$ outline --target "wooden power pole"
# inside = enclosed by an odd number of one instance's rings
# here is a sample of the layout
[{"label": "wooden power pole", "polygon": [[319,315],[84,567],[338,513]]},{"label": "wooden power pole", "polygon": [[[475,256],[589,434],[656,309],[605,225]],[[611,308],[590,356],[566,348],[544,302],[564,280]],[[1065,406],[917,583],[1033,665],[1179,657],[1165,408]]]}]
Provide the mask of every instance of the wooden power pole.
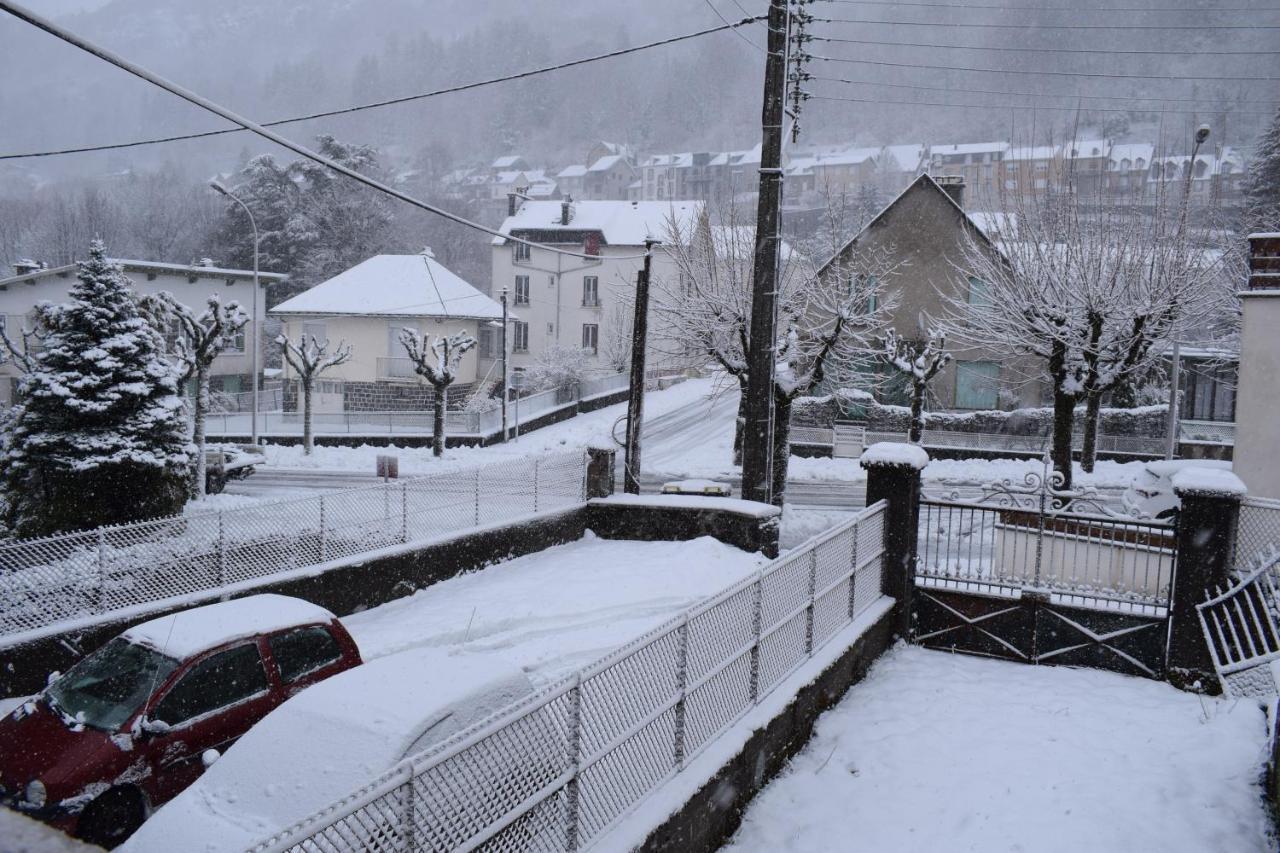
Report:
[{"label": "wooden power pole", "polygon": [[641,433],[645,384],[648,306],[653,240],[646,240],[643,267],[638,273],[635,300],[635,310],[633,322],[631,362],[624,461],[624,493],[640,494],[639,482],[641,459]]},{"label": "wooden power pole", "polygon": [[776,309],[780,214],[783,180],[781,161],[788,64],[789,24],[788,0],[771,0],[768,15],[767,51],[762,110],[762,142],[758,207],[753,264],[752,293],[743,450],[742,497],[766,503],[772,501],[772,476]]}]

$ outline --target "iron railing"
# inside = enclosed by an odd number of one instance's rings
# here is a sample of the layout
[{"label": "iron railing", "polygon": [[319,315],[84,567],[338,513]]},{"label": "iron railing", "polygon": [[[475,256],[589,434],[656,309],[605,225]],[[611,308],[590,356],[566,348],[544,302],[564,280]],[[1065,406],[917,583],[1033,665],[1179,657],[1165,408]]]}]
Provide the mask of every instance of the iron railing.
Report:
[{"label": "iron railing", "polygon": [[593,843],[665,780],[675,775],[824,644],[881,598],[885,505],[882,501],[840,526],[777,559],[753,577],[746,578],[573,675],[551,685],[394,768],[342,800],[251,848],[254,853],[436,850],[573,851]]},{"label": "iron railing", "polygon": [[57,631],[79,620],[94,620],[120,610],[201,593],[398,544],[427,539],[536,512],[564,507],[585,501],[585,454],[575,451],[535,458],[507,461],[479,467],[213,513],[172,517],[51,537],[0,544],[0,642],[18,641],[20,635]]},{"label": "iron railing", "polygon": [[1228,445],[1234,445],[1236,436],[1236,424],[1232,422],[1181,420],[1179,424],[1179,441],[1184,442],[1198,442]]},{"label": "iron railing", "polygon": [[[1052,437],[1045,435],[1030,435],[994,434],[927,429],[923,431],[921,444],[926,447],[951,448],[1042,453],[1052,446]],[[1127,453],[1151,455],[1164,455],[1165,444],[1163,439],[1138,436],[1110,435],[1098,435],[1097,449],[1101,452]],[[863,439],[863,447],[880,442],[902,442],[906,440],[907,433],[867,430]],[[1077,433],[1073,437],[1073,449],[1080,450],[1083,443],[1083,436]]]},{"label": "iron railing", "polygon": [[1280,658],[1280,632],[1277,628],[1277,597],[1272,575],[1276,567],[1275,558],[1262,562],[1230,588],[1212,590],[1207,600],[1196,607],[1215,668],[1225,692],[1231,697],[1274,696],[1277,692],[1276,676],[1270,665]]}]

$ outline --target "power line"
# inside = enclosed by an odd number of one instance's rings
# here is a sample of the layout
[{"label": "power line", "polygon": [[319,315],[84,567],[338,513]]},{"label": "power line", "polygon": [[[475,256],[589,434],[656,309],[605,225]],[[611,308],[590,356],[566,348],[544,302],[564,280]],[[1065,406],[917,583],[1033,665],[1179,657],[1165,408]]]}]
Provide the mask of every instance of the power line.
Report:
[{"label": "power line", "polygon": [[[1223,102],[1219,99],[1174,98],[1162,97],[1094,95],[1073,93],[1052,93],[994,89],[977,89],[964,87],[931,86],[925,85],[887,82],[883,81],[857,80],[816,75],[809,75],[807,79],[855,85],[879,86],[906,89],[1007,96],[1043,97],[1119,101],[1152,101],[1156,102],[1218,105]],[[1233,104],[1249,104],[1272,105],[1280,103],[1276,100],[1250,100],[1232,101]],[[1212,111],[1209,105],[1202,110],[1206,112]],[[1145,111],[1136,107],[1134,111]]]},{"label": "power line", "polygon": [[[764,52],[766,48],[757,44],[735,28],[730,31],[747,44],[757,51]],[[719,10],[711,0],[704,0],[704,2],[712,11],[726,26],[730,26],[730,22]]]},{"label": "power line", "polygon": [[[700,37],[728,29],[736,33],[737,28],[763,20],[765,16],[753,16],[735,23],[727,21],[722,25],[635,46],[479,81],[456,85],[431,91],[352,106],[263,122],[261,126],[270,127],[358,112],[466,91],[500,83],[513,81],[650,49]],[[236,127],[119,143],[95,145],[44,151],[0,155],[0,160],[31,158],[129,148],[148,145],[211,137],[242,132],[243,128]]]},{"label": "power line", "polygon": [[1227,7],[1210,9],[1189,7],[1043,7],[1013,6],[990,4],[907,2],[885,2],[885,0],[821,0],[842,5],[911,7],[936,9],[979,10],[1042,12],[1101,12],[1156,13],[1235,13],[1280,12],[1280,7]]},{"label": "power line", "polygon": [[[1115,79],[1184,80],[1194,82],[1276,81],[1280,78],[1269,76],[1236,76],[1232,75],[1218,76],[1196,75],[1191,76],[1090,72],[1075,72],[1048,70],[1030,70],[986,68],[896,62],[879,60],[842,58],[811,55],[812,59],[823,61],[874,65],[891,67],[986,73]],[[814,36],[815,40],[837,43],[841,43],[846,40],[834,37]]]},{"label": "power line", "polygon": [[1058,111],[1118,112],[1122,113],[1139,112],[1161,115],[1170,114],[1184,115],[1194,113],[1203,114],[1220,112],[1238,116],[1242,115],[1268,117],[1273,114],[1269,112],[1230,110],[1184,110],[1170,109],[1150,110],[1107,107],[1078,107],[1052,106],[1037,104],[977,104],[946,102],[933,102],[887,99],[845,97],[811,94],[809,99],[828,101],[896,105],[965,108],[996,110],[1008,109]]},{"label": "power line", "polygon": [[905,42],[864,39],[840,39],[841,43],[891,47],[912,47],[936,49],[949,49],[1000,52],[1110,55],[1195,56],[1280,56],[1280,51],[1268,50],[1235,50],[1231,51],[1211,50],[1128,50],[1030,47],[981,46],[918,42]]},{"label": "power line", "polygon": [[1018,30],[1035,29],[1067,30],[1182,31],[1272,30],[1280,29],[1280,25],[1266,24],[1238,24],[1166,25],[1130,24],[1061,24],[1023,23],[1016,24],[961,22],[917,21],[895,21],[829,18],[815,18],[813,20],[826,23],[915,27],[942,27],[984,29],[1014,29]]},{"label": "power line", "polygon": [[[422,201],[320,154],[144,68],[8,0],[0,0],[0,9],[100,59],[279,145],[373,189],[454,222],[494,236],[554,253],[589,260],[598,260],[600,256],[564,250],[509,235]],[[645,254],[612,257],[618,261],[645,258]]]}]

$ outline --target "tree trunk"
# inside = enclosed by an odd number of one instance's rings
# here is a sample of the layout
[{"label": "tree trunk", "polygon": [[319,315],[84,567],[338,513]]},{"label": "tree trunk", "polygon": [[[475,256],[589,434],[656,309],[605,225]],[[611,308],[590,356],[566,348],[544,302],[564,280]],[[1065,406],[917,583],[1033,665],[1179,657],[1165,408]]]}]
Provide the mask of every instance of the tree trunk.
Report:
[{"label": "tree trunk", "polygon": [[207,486],[206,429],[206,416],[209,406],[209,378],[207,368],[197,367],[195,375],[196,389],[193,411],[193,440],[197,450],[197,457],[191,493],[197,498],[205,497]]},{"label": "tree trunk", "polygon": [[772,503],[781,508],[784,502],[789,460],[789,432],[792,401],[787,397],[775,395],[774,404],[774,418],[772,452]]},{"label": "tree trunk", "polygon": [[1076,395],[1066,393],[1057,388],[1054,395],[1053,416],[1052,456],[1054,469],[1062,474],[1062,489],[1072,488],[1072,445],[1074,422],[1074,410],[1077,399]]},{"label": "tree trunk", "polygon": [[1081,455],[1081,466],[1083,471],[1091,473],[1094,469],[1096,459],[1101,403],[1101,393],[1093,392],[1087,395],[1083,440]]},{"label": "tree trunk", "polygon": [[311,455],[313,447],[312,416],[312,380],[308,379],[302,381],[303,404],[304,406],[303,435],[304,455]]},{"label": "tree trunk", "polygon": [[910,443],[917,444],[921,442],[924,425],[923,414],[923,408],[927,387],[926,383],[918,382],[913,382],[912,390],[911,415],[908,438]]},{"label": "tree trunk", "polygon": [[735,427],[733,447],[733,464],[739,467],[742,463],[743,439],[746,414],[746,397],[745,388],[740,388],[740,399],[735,419]]},{"label": "tree trunk", "polygon": [[433,455],[440,458],[443,454],[445,445],[445,416],[447,401],[447,385],[436,385],[434,397],[433,440]]}]

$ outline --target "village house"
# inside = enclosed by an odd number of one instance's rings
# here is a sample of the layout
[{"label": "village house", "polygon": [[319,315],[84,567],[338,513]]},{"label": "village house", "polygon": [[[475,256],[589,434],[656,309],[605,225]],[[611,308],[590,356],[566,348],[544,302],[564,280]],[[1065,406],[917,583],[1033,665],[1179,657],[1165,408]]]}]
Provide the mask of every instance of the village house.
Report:
[{"label": "village house", "polygon": [[995,141],[956,144],[930,145],[928,152],[928,171],[934,176],[957,176],[963,178],[967,193],[975,199],[985,199],[994,197],[1000,178],[998,169],[1010,148],[1009,142]]},{"label": "village house", "polygon": [[[204,310],[209,297],[216,295],[225,303],[236,301],[252,317],[255,297],[252,271],[223,268],[208,260],[193,264],[179,264],[112,258],[113,263],[120,265],[139,294],[171,293],[177,301],[199,312]],[[49,268],[24,260],[14,265],[14,275],[0,280],[0,327],[15,344],[21,346],[22,330],[29,327],[32,309],[41,301],[63,302],[76,279],[77,267],[73,264]],[[255,339],[254,330],[248,327],[232,339],[210,367],[210,387],[214,392],[235,393],[248,391],[252,386],[252,344]],[[272,273],[260,273],[257,293],[258,341],[266,317],[267,288],[285,280],[288,276]],[[17,366],[11,362],[0,364],[0,405],[13,402],[20,374]]]},{"label": "village house", "polygon": [[[315,411],[423,411],[429,409],[435,396],[432,387],[416,374],[400,340],[401,329],[413,328],[425,337],[447,335],[465,331],[479,342],[491,323],[501,324],[501,306],[435,260],[429,249],[417,255],[376,255],[278,305],[270,313],[284,323],[283,334],[295,341],[305,334],[334,348],[343,343],[352,348],[352,359],[320,375]],[[498,353],[483,352],[477,347],[464,354],[457,382],[450,390],[451,404],[464,401],[478,381],[494,377]],[[298,384],[285,365],[286,409],[294,407]]]}]

